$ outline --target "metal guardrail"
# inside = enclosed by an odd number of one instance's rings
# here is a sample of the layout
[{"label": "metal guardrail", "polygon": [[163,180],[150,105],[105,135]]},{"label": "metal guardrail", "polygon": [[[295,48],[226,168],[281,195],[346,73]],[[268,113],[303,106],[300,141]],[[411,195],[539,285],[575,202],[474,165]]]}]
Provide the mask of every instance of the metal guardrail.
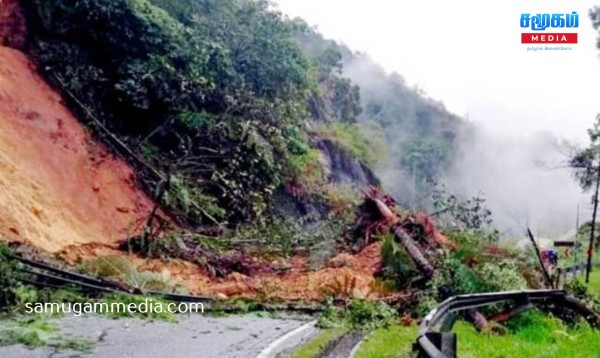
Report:
[{"label": "metal guardrail", "polygon": [[600,323],[600,316],[562,290],[529,290],[521,291],[476,294],[455,296],[446,300],[429,312],[420,325],[418,336],[412,349],[419,353],[418,357],[429,358],[456,358],[456,334],[451,331],[461,311],[501,303],[510,302],[514,304],[514,310],[522,311],[531,308],[536,304],[544,303],[548,304],[552,303],[572,310],[583,317],[591,325],[598,328]]},{"label": "metal guardrail", "polygon": [[213,300],[211,297],[186,295],[168,293],[149,290],[140,290],[112,280],[87,275],[59,268],[43,262],[40,262],[16,255],[8,255],[11,259],[17,261],[21,264],[18,270],[24,275],[19,280],[37,287],[60,288],[67,286],[71,286],[85,293],[98,294],[113,293],[136,294],[143,294],[153,296],[159,296],[168,300],[180,302],[208,302]]},{"label": "metal guardrail", "polygon": [[[235,312],[241,310],[235,304],[231,305],[209,296],[190,295],[147,290],[142,290],[108,279],[96,277],[53,266],[47,263],[33,260],[14,254],[8,257],[19,263],[18,270],[20,274],[18,279],[23,282],[39,288],[49,288],[58,289],[65,288],[74,289],[85,294],[96,296],[105,294],[118,293],[134,295],[144,295],[158,297],[170,301],[184,303],[201,302],[208,311],[214,309],[224,312]],[[259,310],[272,311],[292,311],[310,314],[323,311],[326,307],[316,304],[306,304],[294,302],[282,302],[273,304],[263,303],[257,303],[255,308]]]}]

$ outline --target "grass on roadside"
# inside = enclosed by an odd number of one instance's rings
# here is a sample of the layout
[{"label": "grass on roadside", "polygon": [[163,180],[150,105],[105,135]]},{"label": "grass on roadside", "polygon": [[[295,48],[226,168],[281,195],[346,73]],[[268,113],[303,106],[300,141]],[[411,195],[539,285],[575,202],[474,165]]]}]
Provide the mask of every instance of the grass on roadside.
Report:
[{"label": "grass on roadside", "polygon": [[[598,357],[600,350],[600,332],[594,330],[585,324],[573,327],[568,327],[556,318],[547,316],[537,311],[531,311],[520,315],[507,324],[509,331],[506,335],[501,336],[478,333],[470,323],[461,321],[456,324],[453,331],[457,334],[458,356],[467,358],[476,357],[507,358],[553,357],[557,358],[572,357]],[[410,351],[417,335],[417,326],[393,326],[387,329],[379,329],[373,332],[363,344],[357,354],[356,358],[402,358],[416,356]]]},{"label": "grass on roadside", "polygon": [[597,357],[600,350],[600,334],[588,327],[566,328],[562,323],[547,317],[542,324],[526,325],[515,332],[502,336],[490,336],[478,333],[470,323],[458,322],[454,330],[458,336],[458,356],[467,358],[474,357],[507,358],[553,357],[557,358],[572,357]]},{"label": "grass on roadside", "polygon": [[311,358],[318,357],[321,352],[326,348],[329,343],[343,336],[348,330],[344,328],[332,328],[330,329],[326,329],[322,331],[314,338],[294,353],[292,357],[295,358]]},{"label": "grass on roadside", "polygon": [[83,352],[88,352],[93,348],[94,343],[84,339],[74,339],[63,336],[58,328],[50,323],[44,316],[34,316],[25,318],[16,318],[8,321],[4,321],[0,327],[0,346],[5,346],[17,344],[22,344],[31,349],[42,347],[50,347],[59,350],[73,350]]},{"label": "grass on roadside", "polygon": [[594,293],[597,295],[600,295],[600,267],[594,267],[594,268],[590,274],[590,281],[588,285],[589,292]]},{"label": "grass on roadside", "polygon": [[414,356],[412,352],[412,344],[416,338],[418,328],[416,325],[406,326],[395,325],[387,328],[381,328],[376,330],[367,337],[360,347],[356,355],[357,358],[401,358]]}]

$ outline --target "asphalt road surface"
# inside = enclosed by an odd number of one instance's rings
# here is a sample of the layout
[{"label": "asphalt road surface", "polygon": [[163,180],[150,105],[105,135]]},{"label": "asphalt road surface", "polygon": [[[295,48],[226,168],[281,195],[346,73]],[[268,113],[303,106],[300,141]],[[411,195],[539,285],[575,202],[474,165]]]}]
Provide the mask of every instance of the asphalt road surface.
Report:
[{"label": "asphalt road surface", "polygon": [[251,316],[230,316],[217,318],[198,314],[187,316],[180,316],[177,323],[171,323],[160,321],[148,321],[125,318],[116,320],[94,316],[80,317],[68,316],[54,321],[55,325],[61,328],[63,335],[71,339],[83,339],[94,342],[92,350],[87,353],[72,351],[58,351],[52,348],[40,348],[31,350],[21,345],[0,347],[0,357],[15,358],[73,358],[77,357],[94,358],[136,358],[157,357],[180,358],[198,357],[205,358],[251,358],[260,355],[273,342],[280,341],[287,335],[293,335],[295,330],[306,330],[301,327],[308,325],[306,321],[287,319],[274,319]]}]

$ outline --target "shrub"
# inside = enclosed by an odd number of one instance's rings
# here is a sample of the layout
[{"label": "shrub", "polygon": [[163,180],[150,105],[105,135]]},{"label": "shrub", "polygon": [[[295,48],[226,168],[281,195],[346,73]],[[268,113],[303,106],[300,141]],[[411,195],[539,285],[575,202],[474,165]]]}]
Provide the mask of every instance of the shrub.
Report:
[{"label": "shrub", "polygon": [[365,331],[371,331],[383,327],[387,327],[393,324],[397,317],[397,311],[383,302],[375,301],[371,301],[363,299],[355,299],[343,310],[335,308],[329,301],[325,311],[322,312],[318,319],[319,326],[323,328],[346,327],[354,330]]},{"label": "shrub", "polygon": [[523,276],[519,271],[519,267],[515,262],[507,260],[499,263],[486,262],[475,270],[484,282],[485,288],[483,292],[506,291],[519,290],[523,290],[527,288],[527,283]]},{"label": "shrub", "polygon": [[15,303],[16,299],[16,291],[20,284],[16,277],[16,264],[8,258],[10,251],[4,244],[0,244],[0,309],[7,309]]},{"label": "shrub", "polygon": [[412,261],[404,249],[398,246],[394,239],[393,235],[387,234],[382,239],[381,258],[382,256],[382,275],[384,279],[393,281],[396,289],[406,288],[410,283],[412,278],[415,277],[417,272]]},{"label": "shrub", "polygon": [[586,285],[579,280],[576,279],[565,282],[564,288],[568,293],[572,295],[578,299],[586,305],[591,308],[597,312],[600,312],[600,298],[597,294],[591,293]]},{"label": "shrub", "polygon": [[187,219],[197,223],[203,223],[208,218],[214,221],[222,220],[226,215],[226,211],[219,206],[218,202],[214,197],[204,194],[202,190],[196,186],[188,184],[181,178],[177,176],[172,176],[169,190],[165,192],[162,198],[165,204],[179,210]]},{"label": "shrub", "polygon": [[41,317],[37,316],[27,318],[8,321],[0,331],[0,346],[22,344],[31,349],[41,347],[50,347],[56,350],[73,350],[83,352],[89,352],[93,346],[93,342],[86,340],[79,340],[67,339],[60,333],[59,329]]},{"label": "shrub", "polygon": [[362,299],[352,300],[350,305],[347,309],[347,318],[350,325],[355,329],[369,331],[382,327],[387,327],[392,324],[396,317],[396,311],[384,302],[372,301]]}]

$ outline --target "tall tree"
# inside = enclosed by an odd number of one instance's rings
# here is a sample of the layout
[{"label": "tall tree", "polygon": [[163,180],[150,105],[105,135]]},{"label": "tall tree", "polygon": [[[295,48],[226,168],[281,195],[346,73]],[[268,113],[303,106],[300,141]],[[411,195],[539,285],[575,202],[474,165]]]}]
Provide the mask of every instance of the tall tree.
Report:
[{"label": "tall tree", "polygon": [[598,243],[594,244],[595,227],[598,205],[598,196],[600,185],[600,115],[598,115],[592,128],[587,130],[590,140],[590,145],[586,148],[576,151],[570,159],[570,167],[574,169],[574,174],[580,185],[584,191],[589,191],[593,189],[593,194],[592,198],[593,210],[588,252],[586,276],[586,283],[589,283],[589,277],[592,267],[592,260],[593,252],[597,249]]}]

